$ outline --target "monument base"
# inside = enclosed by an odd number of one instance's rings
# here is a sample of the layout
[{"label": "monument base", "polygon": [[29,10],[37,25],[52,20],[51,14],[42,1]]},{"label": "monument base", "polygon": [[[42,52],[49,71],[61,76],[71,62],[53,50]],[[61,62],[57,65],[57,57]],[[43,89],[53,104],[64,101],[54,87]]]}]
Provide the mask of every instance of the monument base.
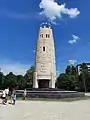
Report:
[{"label": "monument base", "polygon": [[[70,98],[81,97],[85,97],[85,93],[81,92],[73,91],[65,91],[58,89],[42,89],[38,88],[40,89],[33,89],[27,90],[27,98],[53,98],[51,99],[55,98],[53,99],[66,98]],[[16,90],[17,97],[23,97],[23,91],[21,90]]]}]

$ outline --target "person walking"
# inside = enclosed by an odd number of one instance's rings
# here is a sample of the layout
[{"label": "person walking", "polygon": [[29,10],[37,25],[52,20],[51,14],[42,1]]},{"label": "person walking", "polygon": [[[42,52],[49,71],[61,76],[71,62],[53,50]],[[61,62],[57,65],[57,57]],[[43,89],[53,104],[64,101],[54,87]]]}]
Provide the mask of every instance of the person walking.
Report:
[{"label": "person walking", "polygon": [[13,100],[12,106],[13,105],[15,105],[16,101],[16,93],[14,93],[12,98]]},{"label": "person walking", "polygon": [[6,90],[5,88],[6,98],[6,103],[7,103],[9,92],[9,88],[7,88]]},{"label": "person walking", "polygon": [[12,104],[16,101],[13,100],[16,98],[14,98],[16,95],[15,90],[14,88],[11,92],[11,95],[10,102],[11,100],[10,104]]},{"label": "person walking", "polygon": [[23,100],[25,100],[26,99],[27,93],[26,89],[25,88],[23,95]]},{"label": "person walking", "polygon": [[2,92],[2,98],[1,96],[2,100],[2,104],[6,105],[6,93],[4,89]]}]

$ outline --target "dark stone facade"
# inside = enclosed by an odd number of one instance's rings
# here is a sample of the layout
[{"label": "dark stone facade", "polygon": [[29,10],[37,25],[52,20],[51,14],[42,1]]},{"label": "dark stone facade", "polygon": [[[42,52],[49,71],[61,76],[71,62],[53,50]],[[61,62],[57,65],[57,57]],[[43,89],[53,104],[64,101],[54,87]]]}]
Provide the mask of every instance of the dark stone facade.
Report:
[{"label": "dark stone facade", "polygon": [[[27,98],[57,98],[55,99],[62,98],[70,98],[81,97],[85,97],[85,93],[81,92],[78,92],[74,91],[76,92],[72,91],[61,91],[57,89],[30,89],[32,90],[27,90]],[[19,90],[16,91],[17,97],[23,97],[23,91]]]}]

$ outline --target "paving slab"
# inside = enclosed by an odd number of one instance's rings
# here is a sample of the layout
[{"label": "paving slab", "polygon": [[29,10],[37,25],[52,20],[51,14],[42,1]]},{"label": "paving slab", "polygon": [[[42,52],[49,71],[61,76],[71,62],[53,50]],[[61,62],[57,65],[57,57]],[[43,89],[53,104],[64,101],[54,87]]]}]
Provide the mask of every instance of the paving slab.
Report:
[{"label": "paving slab", "polygon": [[45,101],[47,102],[43,101],[18,101],[17,100],[16,105],[9,105],[11,104],[4,105],[0,104],[0,120],[90,120],[90,100],[80,100],[82,101],[66,102],[55,102]]}]

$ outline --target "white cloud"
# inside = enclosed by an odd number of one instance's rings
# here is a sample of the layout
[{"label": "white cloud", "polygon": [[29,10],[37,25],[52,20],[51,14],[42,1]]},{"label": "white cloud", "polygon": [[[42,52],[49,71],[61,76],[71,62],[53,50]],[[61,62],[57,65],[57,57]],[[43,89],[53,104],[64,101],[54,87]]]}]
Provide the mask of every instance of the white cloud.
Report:
[{"label": "white cloud", "polygon": [[25,71],[30,68],[30,65],[24,64],[20,64],[20,63],[7,60],[2,60],[4,61],[0,60],[0,64],[1,72],[3,72],[5,75],[9,73],[10,72],[12,72],[17,75],[21,74],[19,75],[23,75],[27,72]]},{"label": "white cloud", "polygon": [[69,62],[72,66],[73,65],[78,61],[76,60],[69,60]]},{"label": "white cloud", "polygon": [[67,9],[69,8],[64,8],[63,13],[69,15],[70,17],[71,18],[75,18],[78,14],[79,16],[80,12],[77,8],[73,8]]},{"label": "white cloud", "polygon": [[72,39],[74,40],[69,40],[69,43],[72,44],[76,43],[76,39]]},{"label": "white cloud", "polygon": [[66,8],[66,4],[62,4],[60,5],[54,0],[41,0],[40,4],[39,5],[39,6],[42,11],[41,10],[40,15],[43,15],[53,22],[55,20],[58,18],[60,18],[58,19],[62,18],[62,14],[70,15],[69,16],[70,18],[74,18],[80,14],[80,11],[76,8],[69,8],[71,9]]},{"label": "white cloud", "polygon": [[76,35],[72,35],[72,40],[69,40],[68,43],[73,44],[77,42],[77,40],[81,39],[77,36]]},{"label": "white cloud", "polygon": [[34,53],[37,51],[33,50],[33,54]]},{"label": "white cloud", "polygon": [[79,40],[78,39],[80,38],[78,36],[74,35],[72,35],[73,39]]}]

